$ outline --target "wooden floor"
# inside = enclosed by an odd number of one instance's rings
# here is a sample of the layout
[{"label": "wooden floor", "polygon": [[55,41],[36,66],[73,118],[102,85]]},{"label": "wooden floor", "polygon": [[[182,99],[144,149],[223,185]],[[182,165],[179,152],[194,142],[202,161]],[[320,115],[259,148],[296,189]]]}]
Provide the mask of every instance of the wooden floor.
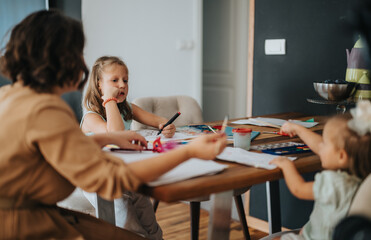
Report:
[{"label": "wooden floor", "polygon": [[[165,240],[179,240],[190,239],[190,212],[188,204],[182,203],[169,204],[162,202],[160,202],[156,215],[158,222],[162,228],[163,232],[163,236]],[[201,210],[200,219],[199,240],[203,240],[207,239],[208,217],[208,212],[204,210]],[[230,236],[230,240],[243,240],[244,238],[241,226],[238,221],[232,221],[231,226]],[[250,235],[252,240],[256,240],[261,238],[267,235],[267,234],[251,228],[249,228]]]}]

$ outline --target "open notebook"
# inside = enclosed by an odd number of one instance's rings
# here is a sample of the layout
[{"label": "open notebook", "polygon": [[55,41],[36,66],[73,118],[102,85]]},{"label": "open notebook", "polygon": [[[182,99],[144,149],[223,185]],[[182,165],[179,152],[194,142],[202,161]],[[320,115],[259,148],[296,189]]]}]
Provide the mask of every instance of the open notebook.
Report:
[{"label": "open notebook", "polygon": [[[152,186],[158,186],[172,183],[196,177],[204,175],[208,175],[215,174],[222,171],[228,167],[227,165],[220,164],[213,161],[202,160],[197,158],[193,158],[184,162],[168,172],[161,176],[156,180],[146,184]],[[148,152],[146,151],[141,152],[131,151],[110,152],[112,154],[122,159],[127,163],[145,159],[159,155],[159,153]]]},{"label": "open notebook", "polygon": [[[275,169],[277,166],[268,163],[272,160],[278,156],[262,153],[258,153],[247,151],[243,149],[240,148],[226,147],[222,153],[217,156],[217,160],[218,159],[226,161],[234,162],[259,168],[269,169]],[[287,157],[291,160],[295,160],[298,158],[294,157]]]}]

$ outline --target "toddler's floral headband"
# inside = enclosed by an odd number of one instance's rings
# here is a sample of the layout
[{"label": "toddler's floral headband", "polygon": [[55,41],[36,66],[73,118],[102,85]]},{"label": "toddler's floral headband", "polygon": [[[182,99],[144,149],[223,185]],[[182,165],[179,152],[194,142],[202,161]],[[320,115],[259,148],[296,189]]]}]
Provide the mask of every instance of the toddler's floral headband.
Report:
[{"label": "toddler's floral headband", "polygon": [[348,122],[348,127],[354,131],[360,136],[362,136],[368,133],[371,133],[371,102],[369,101],[364,100],[358,102],[356,108],[351,109],[350,112],[353,118]]}]

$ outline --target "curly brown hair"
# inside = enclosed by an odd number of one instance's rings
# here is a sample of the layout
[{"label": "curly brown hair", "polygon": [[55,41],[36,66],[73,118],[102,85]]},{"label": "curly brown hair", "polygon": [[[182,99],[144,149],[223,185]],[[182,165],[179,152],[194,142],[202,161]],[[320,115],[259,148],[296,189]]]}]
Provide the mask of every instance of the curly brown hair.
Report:
[{"label": "curly brown hair", "polygon": [[[8,43],[2,51],[3,53],[0,59],[0,71],[7,77],[11,79],[13,83],[21,81],[24,86],[28,86],[37,92],[43,92],[50,93],[57,87],[73,86],[77,84],[81,90],[87,80],[88,71],[83,56],[83,51],[85,39],[81,23],[54,10],[49,11],[43,10],[31,14],[13,28]],[[84,80],[80,79],[81,70],[85,73]]]},{"label": "curly brown hair", "polygon": [[[113,56],[102,56],[96,60],[92,68],[91,75],[90,75],[86,92],[84,99],[84,105],[87,110],[95,112],[103,116],[106,120],[106,114],[105,109],[102,105],[103,101],[101,97],[103,95],[99,87],[99,82],[101,78],[101,75],[105,67],[110,65],[117,64],[125,68],[127,74],[129,74],[128,69],[126,65],[120,58]],[[124,114],[124,120],[129,120],[133,119],[133,115],[132,110],[129,105],[126,98],[122,103],[117,103],[120,113]]]}]

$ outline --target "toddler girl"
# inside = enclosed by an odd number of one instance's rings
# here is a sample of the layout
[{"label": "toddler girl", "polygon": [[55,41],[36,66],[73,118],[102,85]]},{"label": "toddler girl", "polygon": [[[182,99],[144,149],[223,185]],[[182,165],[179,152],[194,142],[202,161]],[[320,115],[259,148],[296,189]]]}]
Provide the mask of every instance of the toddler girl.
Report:
[{"label": "toddler girl", "polygon": [[[128,69],[125,63],[117,57],[109,56],[103,56],[96,60],[92,70],[84,100],[84,106],[88,111],[84,116],[81,123],[81,128],[84,133],[88,133],[109,132],[123,130],[129,130],[132,119],[133,119],[143,124],[162,129],[168,119],[155,115],[144,110],[134,104],[129,103],[127,100],[129,85]],[[170,124],[163,129],[162,134],[166,137],[172,137],[176,129],[174,125]]]},{"label": "toddler girl", "polygon": [[310,147],[313,152],[319,155],[324,170],[316,174],[314,182],[305,182],[295,167],[294,163],[285,157],[279,157],[274,159],[271,163],[276,165],[282,169],[286,183],[292,194],[301,199],[316,201],[309,220],[302,229],[300,235],[289,233],[282,236],[281,239],[332,239],[333,229],[340,220],[345,217],[348,211],[353,197],[360,183],[371,171],[371,143],[370,139],[371,127],[371,103],[367,101],[358,102],[357,108],[351,110],[351,114],[341,115],[336,116],[330,119],[325,125],[322,137],[299,125],[288,122],[282,126],[281,131],[290,135],[291,137],[297,135]]},{"label": "toddler girl", "polygon": [[[87,91],[84,100],[85,107],[88,111],[84,116],[81,123],[81,127],[84,133],[91,134],[102,132],[111,132],[130,129],[132,119],[147,125],[161,129],[168,120],[150,113],[127,101],[128,89],[128,69],[125,63],[117,57],[109,56],[103,56],[96,60],[89,79]],[[126,191],[121,198],[115,200],[116,225],[138,233],[150,239],[162,239],[162,231],[156,220],[152,204],[149,198],[138,193]],[[175,125],[171,124],[163,129],[162,134],[166,137],[172,137],[176,131]],[[84,192],[89,201],[96,207],[95,194]]]}]

